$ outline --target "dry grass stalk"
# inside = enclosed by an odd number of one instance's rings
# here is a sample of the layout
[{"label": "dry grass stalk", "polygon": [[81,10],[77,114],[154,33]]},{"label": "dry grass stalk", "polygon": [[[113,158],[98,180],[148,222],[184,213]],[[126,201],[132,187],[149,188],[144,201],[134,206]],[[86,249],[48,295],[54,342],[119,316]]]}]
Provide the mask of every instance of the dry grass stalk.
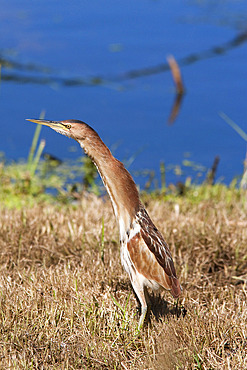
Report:
[{"label": "dry grass stalk", "polygon": [[[135,299],[129,281],[120,264],[118,234],[113,218],[110,203],[93,196],[84,197],[79,207],[37,206],[31,209],[15,210],[0,209],[0,285],[1,289],[0,302],[0,368],[23,369],[29,368],[42,369],[79,369],[83,368],[110,369],[247,369],[247,309],[246,305],[247,235],[246,213],[241,199],[223,200],[216,203],[207,200],[197,205],[181,201],[179,207],[159,201],[150,200],[148,206],[150,214],[169,241],[184,291],[182,300],[177,308],[168,292],[161,297],[153,300],[153,311],[150,322],[138,336],[136,329],[138,321]],[[102,214],[104,218],[104,242],[102,245]],[[101,246],[104,245],[104,264],[101,258]]]},{"label": "dry grass stalk", "polygon": [[176,89],[176,94],[174,102],[172,106],[172,109],[168,119],[168,123],[171,124],[175,121],[179,113],[184,95],[185,91],[180,69],[178,64],[175,59],[172,55],[171,55],[167,57],[167,59],[171,72],[174,82]]},{"label": "dry grass stalk", "polygon": [[180,70],[179,66],[175,59],[172,55],[171,55],[167,57],[167,59],[168,63],[171,70],[172,76],[176,87],[176,91],[178,95],[183,95],[185,91],[184,87]]}]

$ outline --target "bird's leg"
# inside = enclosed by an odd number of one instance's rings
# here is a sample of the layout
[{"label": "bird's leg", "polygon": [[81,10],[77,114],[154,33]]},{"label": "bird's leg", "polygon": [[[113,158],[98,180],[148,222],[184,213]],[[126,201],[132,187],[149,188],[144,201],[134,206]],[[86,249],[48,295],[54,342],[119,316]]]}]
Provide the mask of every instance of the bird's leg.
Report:
[{"label": "bird's leg", "polygon": [[132,280],[132,285],[135,292],[140,302],[141,306],[141,314],[138,325],[138,331],[140,331],[143,326],[147,313],[149,304],[149,299],[148,294],[146,289],[143,285],[136,281],[134,283]]},{"label": "bird's leg", "polygon": [[144,322],[147,312],[147,306],[142,306],[141,309],[141,314],[138,325],[138,331],[140,331],[142,329]]}]

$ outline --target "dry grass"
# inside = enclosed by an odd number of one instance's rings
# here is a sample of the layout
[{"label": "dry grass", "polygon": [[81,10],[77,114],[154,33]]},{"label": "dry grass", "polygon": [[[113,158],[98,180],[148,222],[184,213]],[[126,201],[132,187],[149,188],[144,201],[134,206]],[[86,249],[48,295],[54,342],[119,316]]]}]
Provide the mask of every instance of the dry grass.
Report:
[{"label": "dry grass", "polygon": [[[78,207],[38,206],[20,210],[0,209],[0,321],[0,369],[88,369],[247,369],[247,306],[246,274],[247,268],[247,226],[246,211],[242,199],[212,201],[208,200],[197,204],[181,201],[179,207],[163,201],[149,200],[147,208],[156,224],[168,239],[184,291],[177,308],[170,294],[166,291],[161,297],[153,298],[153,310],[150,321],[139,335],[136,330],[138,319],[137,305],[127,276],[121,266],[119,255],[118,233],[110,204],[92,196],[87,196]],[[102,216],[105,225],[102,233]]]}]

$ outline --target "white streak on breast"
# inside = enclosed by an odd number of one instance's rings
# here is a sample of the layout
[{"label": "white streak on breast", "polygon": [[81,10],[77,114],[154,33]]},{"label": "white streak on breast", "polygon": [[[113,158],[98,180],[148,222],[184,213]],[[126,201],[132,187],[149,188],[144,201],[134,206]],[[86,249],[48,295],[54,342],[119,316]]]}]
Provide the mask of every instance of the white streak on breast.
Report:
[{"label": "white streak on breast", "polygon": [[130,230],[129,239],[129,240],[134,237],[134,236],[140,232],[140,227],[139,223],[138,223],[135,221],[134,221]]},{"label": "white streak on breast", "polygon": [[130,258],[129,252],[127,248],[127,242],[125,242],[121,244],[121,262],[125,270],[128,274],[129,275],[131,280],[132,280],[132,275],[133,269],[132,262]]},{"label": "white streak on breast", "polygon": [[129,234],[127,236],[126,229],[125,229],[121,232],[124,233],[123,238],[121,235],[121,241],[122,239],[121,246],[121,261],[124,268],[129,275],[131,280],[135,279],[135,276],[137,272],[134,266],[129,253],[127,246],[128,241],[132,238],[138,233],[140,232],[140,225],[136,222],[134,221],[131,228],[128,230]]}]

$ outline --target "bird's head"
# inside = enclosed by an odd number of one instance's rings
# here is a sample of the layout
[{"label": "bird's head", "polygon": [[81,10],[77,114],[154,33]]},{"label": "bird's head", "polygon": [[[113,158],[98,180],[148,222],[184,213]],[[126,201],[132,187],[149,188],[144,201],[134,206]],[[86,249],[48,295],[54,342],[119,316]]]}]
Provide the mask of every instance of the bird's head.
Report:
[{"label": "bird's head", "polygon": [[89,131],[94,131],[92,128],[85,123],[81,121],[77,120],[73,120],[53,121],[41,119],[26,119],[29,121],[39,124],[47,126],[59,133],[65,135],[74,139],[78,141],[82,141],[86,139],[89,133]]}]

